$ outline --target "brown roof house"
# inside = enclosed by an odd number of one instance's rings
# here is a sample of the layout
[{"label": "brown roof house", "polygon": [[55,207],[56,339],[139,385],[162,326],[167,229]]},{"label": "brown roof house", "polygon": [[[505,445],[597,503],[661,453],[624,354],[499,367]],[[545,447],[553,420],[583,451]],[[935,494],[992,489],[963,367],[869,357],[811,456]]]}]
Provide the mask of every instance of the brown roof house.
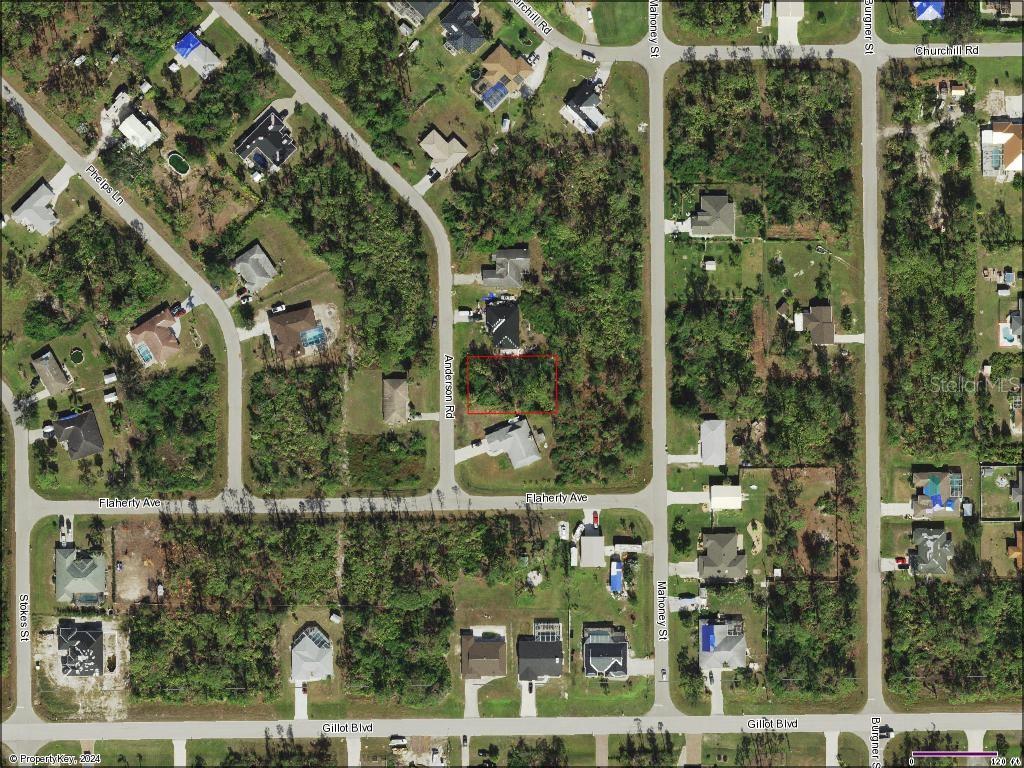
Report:
[{"label": "brown roof house", "polygon": [[501,631],[497,631],[498,628],[469,628],[460,630],[461,658],[461,671],[464,679],[475,679],[505,676],[507,672],[506,639],[503,633],[504,627],[500,627]]},{"label": "brown roof house", "polygon": [[835,343],[835,327],[831,304],[825,303],[812,306],[795,314],[794,318],[795,330],[799,332],[805,331],[809,332],[812,344],[817,345],[831,345]]},{"label": "brown roof house", "polygon": [[47,392],[51,396],[55,396],[69,389],[71,385],[71,379],[66,372],[63,366],[57,358],[51,347],[47,346],[33,355],[31,363]]},{"label": "brown roof house", "polygon": [[492,112],[507,98],[516,98],[530,95],[530,90],[525,84],[527,79],[534,69],[523,57],[513,54],[503,43],[498,42],[482,60],[484,75],[473,85],[473,89],[483,102],[486,108]]},{"label": "brown roof house", "polygon": [[326,344],[326,332],[321,322],[316,316],[313,305],[308,301],[299,304],[282,307],[269,313],[269,333],[275,350],[284,357],[301,357],[311,352],[322,349]]},{"label": "brown roof house", "polygon": [[157,363],[163,365],[172,357],[180,351],[178,336],[181,324],[171,315],[170,308],[164,305],[151,313],[130,330],[127,335],[128,342],[138,355],[145,368]]},{"label": "brown roof house", "polygon": [[403,424],[409,420],[409,400],[408,379],[404,373],[389,374],[382,377],[382,416],[385,423],[391,425]]},{"label": "brown roof house", "polygon": [[432,127],[424,136],[418,144],[431,159],[431,167],[438,173],[441,178],[448,176],[468,155],[468,149],[464,142],[453,132],[447,137],[443,136],[436,127]]}]

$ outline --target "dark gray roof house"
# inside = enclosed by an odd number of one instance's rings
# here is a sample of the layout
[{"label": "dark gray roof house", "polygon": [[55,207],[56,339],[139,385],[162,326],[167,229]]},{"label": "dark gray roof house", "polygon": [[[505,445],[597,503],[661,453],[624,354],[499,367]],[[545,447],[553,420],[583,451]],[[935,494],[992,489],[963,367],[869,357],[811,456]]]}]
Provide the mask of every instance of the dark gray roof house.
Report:
[{"label": "dark gray roof house", "polygon": [[724,191],[701,193],[700,197],[699,208],[692,218],[691,225],[691,236],[696,237],[734,236],[735,232],[735,205]]},{"label": "dark gray roof house", "polygon": [[104,555],[78,550],[72,546],[56,546],[55,551],[55,592],[57,602],[90,605],[96,605],[104,598],[106,587],[106,560]]},{"label": "dark gray roof house", "polygon": [[71,381],[51,347],[47,346],[33,354],[31,363],[47,392],[51,396],[56,396],[70,388]]},{"label": "dark gray roof house", "polygon": [[953,555],[953,546],[950,533],[942,528],[921,526],[913,528],[912,539],[914,549],[911,557],[915,572],[924,575],[943,575],[949,572],[949,562]]},{"label": "dark gray roof house", "polygon": [[736,581],[744,578],[746,574],[746,556],[742,549],[740,536],[734,528],[703,532],[704,553],[698,556],[698,572],[702,581]]},{"label": "dark gray roof house", "polygon": [[87,406],[79,412],[69,412],[59,415],[53,424],[55,437],[66,449],[71,459],[76,460],[83,459],[102,452],[104,448],[104,442],[95,413],[91,407]]},{"label": "dark gray roof house", "polygon": [[500,300],[490,302],[485,306],[484,321],[486,329],[495,347],[502,351],[509,351],[518,349],[520,344],[520,314],[518,304],[515,300]]},{"label": "dark gray roof house", "polygon": [[487,40],[475,22],[478,15],[476,3],[471,0],[455,0],[440,18],[443,34],[446,40],[445,45],[454,53],[460,52],[473,53],[479,49]]},{"label": "dark gray roof house", "polygon": [[517,641],[517,652],[519,667],[518,679],[524,681],[533,681],[562,676],[563,650],[561,623],[555,619],[535,619],[533,635],[520,636]]},{"label": "dark gray roof house", "polygon": [[563,116],[567,119],[584,134],[591,134],[597,132],[608,119],[600,109],[601,95],[598,82],[591,78],[586,78],[571,88],[564,99]]},{"label": "dark gray roof house", "polygon": [[58,653],[60,657],[62,675],[68,676],[100,676],[103,672],[103,634],[101,621],[78,622],[72,619],[60,619],[58,623],[57,640]]},{"label": "dark gray roof house", "polygon": [[256,242],[237,257],[232,264],[232,268],[238,275],[245,288],[251,292],[258,293],[263,290],[278,273],[274,264],[259,242]]},{"label": "dark gray roof house", "polygon": [[530,260],[528,250],[526,247],[502,249],[492,254],[492,264],[481,265],[481,280],[484,287],[497,288],[506,290],[522,288],[524,275],[530,271]]},{"label": "dark gray roof house", "polygon": [[727,457],[726,422],[722,420],[703,420],[700,427],[700,449],[701,463],[706,466],[718,467],[726,464]]},{"label": "dark gray roof house", "polygon": [[268,107],[242,135],[235,143],[235,152],[246,164],[262,173],[274,172],[287,161],[295,151],[296,147],[287,126],[284,122],[284,115],[272,107]]},{"label": "dark gray roof house", "polygon": [[819,303],[804,310],[795,317],[796,331],[805,330],[809,332],[812,344],[819,345],[830,345],[835,343],[835,327],[832,308],[829,303]]},{"label": "dark gray roof house", "polygon": [[601,624],[584,624],[583,630],[584,634],[583,647],[585,676],[624,677],[628,676],[628,640],[623,628],[603,623]]}]

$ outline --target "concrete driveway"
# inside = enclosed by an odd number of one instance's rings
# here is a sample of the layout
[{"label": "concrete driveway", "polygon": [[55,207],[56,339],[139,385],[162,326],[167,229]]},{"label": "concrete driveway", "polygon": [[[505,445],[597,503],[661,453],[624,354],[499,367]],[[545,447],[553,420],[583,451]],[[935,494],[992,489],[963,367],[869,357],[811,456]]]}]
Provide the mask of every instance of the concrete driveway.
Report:
[{"label": "concrete driveway", "polygon": [[454,463],[457,464],[475,457],[486,453],[486,445],[482,443],[478,446],[469,445],[459,448],[454,451]]},{"label": "concrete driveway", "polygon": [[[711,691],[711,715],[724,715],[724,699],[722,685],[722,674],[723,670],[717,669],[705,672],[704,677],[706,687]],[[713,680],[708,678],[713,677]]]},{"label": "concrete driveway", "polygon": [[479,714],[478,697],[479,689],[491,681],[499,679],[496,675],[477,679],[464,679],[464,718],[480,718]]},{"label": "concrete driveway", "polygon": [[537,717],[536,698],[536,693],[537,683],[534,684],[532,693],[529,689],[530,683],[526,681],[519,681],[521,692],[521,700],[520,717]]},{"label": "concrete driveway", "polygon": [[776,4],[778,23],[778,46],[798,46],[798,25],[804,14],[804,0],[777,0]]},{"label": "concrete driveway", "polygon": [[669,576],[677,576],[681,578],[694,579],[699,578],[697,560],[687,561],[669,563]]},{"label": "concrete driveway", "polygon": [[302,683],[294,683],[295,697],[295,709],[294,720],[308,720],[308,694],[302,690]]}]

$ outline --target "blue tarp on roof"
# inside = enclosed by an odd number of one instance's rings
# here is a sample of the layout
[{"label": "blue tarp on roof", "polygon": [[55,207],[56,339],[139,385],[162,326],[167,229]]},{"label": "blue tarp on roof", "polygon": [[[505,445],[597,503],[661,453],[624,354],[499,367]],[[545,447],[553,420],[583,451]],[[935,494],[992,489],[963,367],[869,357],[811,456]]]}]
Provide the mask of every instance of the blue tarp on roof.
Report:
[{"label": "blue tarp on roof", "polygon": [[612,592],[617,594],[623,592],[623,567],[621,561],[613,560],[610,565],[610,587]]},{"label": "blue tarp on roof", "polygon": [[916,19],[920,21],[929,21],[940,20],[944,18],[944,0],[915,0],[914,5],[916,13]]},{"label": "blue tarp on roof", "polygon": [[186,58],[189,54],[201,45],[201,43],[197,36],[192,32],[188,32],[174,45],[174,49],[182,58]]},{"label": "blue tarp on roof", "polygon": [[715,633],[715,627],[711,624],[706,624],[700,627],[700,648],[702,652],[713,652],[716,646]]}]

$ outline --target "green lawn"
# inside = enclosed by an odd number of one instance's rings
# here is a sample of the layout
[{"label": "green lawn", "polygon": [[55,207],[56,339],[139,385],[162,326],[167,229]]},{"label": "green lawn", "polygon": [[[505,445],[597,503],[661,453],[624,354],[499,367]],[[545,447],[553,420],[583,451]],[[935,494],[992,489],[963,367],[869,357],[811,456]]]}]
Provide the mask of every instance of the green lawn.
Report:
[{"label": "green lawn", "polygon": [[605,46],[631,45],[643,39],[647,32],[648,16],[648,4],[637,0],[600,0],[593,5],[592,12],[595,29],[600,45]]},{"label": "green lawn", "polygon": [[[550,738],[560,738],[564,743],[569,766],[593,766],[595,758],[595,740],[593,736],[576,735],[563,737],[548,737],[550,742]],[[470,758],[478,761],[477,750],[497,747],[497,754],[492,758],[498,766],[508,766],[508,750],[517,743],[518,737],[472,737],[469,743]],[[528,738],[527,741],[532,744],[538,742],[537,738]]]},{"label": "green lawn", "polygon": [[838,754],[840,763],[845,766],[858,767],[869,765],[869,756],[868,747],[865,743],[862,738],[852,733],[848,733],[842,732],[839,737],[839,749]]},{"label": "green lawn", "polygon": [[[227,757],[230,750],[240,751],[251,749],[261,756],[265,755],[265,739],[245,739],[231,740],[209,739],[189,739],[186,743],[186,765],[195,768],[220,765]],[[347,766],[347,743],[345,739],[331,739],[331,754],[336,766]],[[309,739],[296,739],[296,743],[305,745],[313,741]],[[166,766],[172,763],[169,759]]]},{"label": "green lawn", "polygon": [[649,750],[649,745],[653,740],[661,756],[657,761],[657,765],[678,765],[686,740],[685,735],[670,733],[666,731],[656,732],[652,729],[642,733],[620,734],[609,734],[608,739],[608,753],[609,761],[614,765],[638,765],[629,756],[631,748],[637,751],[639,757],[641,744],[646,751],[644,754],[650,755],[653,763],[654,757]]},{"label": "green lawn", "polygon": [[[938,43],[949,42],[940,22],[917,22],[912,4],[903,0],[882,0],[875,3],[875,25],[878,36],[888,43]],[[974,42],[980,41],[991,42],[1020,42],[1021,23],[1000,25],[982,15],[983,20],[980,26],[967,36],[968,40]]]},{"label": "green lawn", "polygon": [[777,38],[777,16],[773,13],[771,26],[766,29],[759,29],[761,18],[760,9],[754,13],[747,24],[733,32],[726,32],[716,29],[698,29],[688,25],[677,15],[674,7],[688,0],[673,0],[662,4],[662,28],[670,41],[683,45],[698,45],[727,44],[741,46],[748,45],[771,44]]},{"label": "green lawn", "polygon": [[[711,711],[711,703],[710,694],[702,684],[699,689],[700,695],[695,699],[688,698],[680,684],[680,676],[677,663],[680,653],[685,652],[691,662],[696,659],[698,651],[698,619],[695,613],[678,612],[669,617],[669,659],[670,693],[673,702],[683,713],[691,715],[709,715]],[[685,580],[675,577],[669,577],[669,595],[697,594],[699,583],[695,580]]]},{"label": "green lawn", "polygon": [[654,703],[654,682],[652,677],[630,677],[623,681],[609,681],[605,684],[595,678],[586,678],[580,670],[574,670],[573,675],[552,680],[536,688],[537,711],[539,717],[594,716],[635,716],[645,714]]},{"label": "green lawn", "polygon": [[563,4],[561,0],[534,0],[531,5],[542,17],[559,31],[575,42],[583,42],[584,38],[583,30],[574,21],[569,18],[563,9]]},{"label": "green lawn", "polygon": [[[884,755],[884,765],[889,766],[906,766],[913,765],[914,761],[906,753],[913,750],[964,750],[968,748],[966,735],[963,731],[941,732],[907,731],[895,735],[885,746]],[[952,766],[958,763],[952,759],[941,760],[933,759],[928,761],[931,766],[945,765]]]},{"label": "green lawn", "polygon": [[711,523],[710,514],[699,507],[693,506],[674,505],[669,507],[669,525],[670,531],[675,530],[676,520],[682,519],[689,534],[689,544],[684,548],[678,548],[676,541],[671,541],[672,547],[671,555],[674,561],[686,561],[696,559],[698,549],[697,540],[702,528],[709,527]]},{"label": "green lawn", "polygon": [[[1020,731],[987,731],[984,738],[984,750],[998,750],[1001,757],[1010,758],[1021,758],[1024,753],[1024,734]],[[1006,741],[1005,747],[1001,742]]]},{"label": "green lawn", "polygon": [[[96,741],[92,753],[97,756],[99,765],[151,766],[158,767],[173,765],[173,743],[169,740],[134,740],[130,741]],[[81,742],[75,741],[55,741],[44,745],[36,755],[67,755],[80,756],[83,752]]]},{"label": "green lawn", "polygon": [[861,3],[845,0],[808,0],[804,4],[804,15],[798,26],[798,39],[801,44],[834,44],[848,43],[856,37],[860,29]]},{"label": "green lawn", "polygon": [[[714,766],[752,765],[751,757],[759,751],[763,755],[770,754],[778,758],[765,763],[792,766],[819,766],[825,763],[825,746],[823,734],[803,733],[770,733],[748,734],[704,734],[702,745],[702,765]],[[760,751],[755,745],[755,741],[761,741]]]}]

